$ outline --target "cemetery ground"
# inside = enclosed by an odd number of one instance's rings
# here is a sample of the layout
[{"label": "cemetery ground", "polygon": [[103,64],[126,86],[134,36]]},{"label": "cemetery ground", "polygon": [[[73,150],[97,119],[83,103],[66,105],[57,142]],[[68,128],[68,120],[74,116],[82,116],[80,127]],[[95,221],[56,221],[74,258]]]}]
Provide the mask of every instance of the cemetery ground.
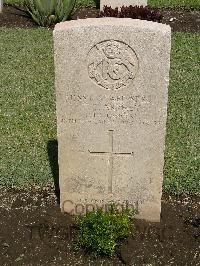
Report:
[{"label": "cemetery ground", "polygon": [[[162,22],[167,24],[171,26],[173,31],[188,32],[196,32],[200,31],[200,4],[192,5],[191,10],[187,10],[180,8],[176,9],[170,8],[161,9],[161,6],[158,6],[156,1],[154,5],[155,10],[158,7],[163,15],[163,20]],[[10,3],[15,3],[18,1],[7,1],[8,4],[4,6],[4,12],[0,16],[0,25],[8,27],[31,28],[37,28],[38,26],[32,21],[30,17],[28,17],[24,11],[24,7],[22,6],[10,5]],[[71,19],[78,19],[86,18],[97,17],[99,13],[98,9],[92,5],[89,5],[89,8],[79,4],[79,6],[73,14]]]},{"label": "cemetery ground", "polygon": [[61,214],[59,207],[56,204],[56,199],[53,190],[47,187],[40,189],[32,187],[31,190],[24,190],[0,189],[0,243],[1,247],[0,252],[1,265],[55,265],[59,266],[64,265],[86,265],[96,266],[105,265],[107,266],[114,265],[199,265],[199,217],[198,208],[199,201],[198,197],[194,197],[182,196],[177,198],[164,195],[162,202],[162,218],[160,224],[143,222],[136,221],[130,235],[127,239],[121,241],[115,253],[111,258],[103,256],[99,256],[95,257],[82,249],[77,249],[74,240],[76,233],[76,228],[71,218],[67,215]]},{"label": "cemetery ground", "polygon": [[[167,129],[164,176],[164,192],[162,200],[162,215],[160,224],[135,221],[131,235],[126,239],[121,241],[113,257],[94,257],[83,250],[76,250],[74,243],[76,228],[70,216],[61,214],[57,203],[58,189],[58,177],[54,77],[52,29],[37,28],[28,18],[15,15],[22,12],[8,5],[0,16],[0,46],[1,53],[0,57],[1,67],[0,77],[1,83],[1,112],[0,123],[1,141],[0,216],[0,260],[2,265],[154,265],[199,265],[199,230],[200,222],[199,205],[200,177],[199,164],[199,112],[200,100],[199,85],[200,81],[199,76],[200,37],[199,32],[199,10],[198,1],[185,1],[186,8],[195,9],[190,11],[171,9],[163,10],[164,18],[163,22],[170,24],[173,29]],[[95,17],[97,13],[96,8],[84,8],[78,12],[73,17]],[[174,9],[182,1],[169,1]],[[168,19],[176,17],[172,23]],[[158,1],[162,5],[167,1]]]}]

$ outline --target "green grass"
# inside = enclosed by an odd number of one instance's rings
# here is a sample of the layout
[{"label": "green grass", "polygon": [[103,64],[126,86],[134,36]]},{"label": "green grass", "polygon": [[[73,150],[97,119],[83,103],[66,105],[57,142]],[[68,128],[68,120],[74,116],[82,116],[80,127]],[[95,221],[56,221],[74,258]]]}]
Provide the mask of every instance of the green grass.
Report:
[{"label": "green grass", "polygon": [[[97,0],[76,0],[76,5],[79,6],[86,6],[84,7],[91,6],[97,6],[95,5],[99,3],[99,1]],[[24,4],[24,0],[5,0],[4,2],[7,4],[11,4],[22,5]]]},{"label": "green grass", "polygon": [[[148,4],[153,7],[157,7],[162,8],[162,7],[171,8],[176,8],[195,9],[200,9],[200,0],[148,0]],[[88,6],[95,6],[98,2],[99,4],[99,0],[77,0],[77,4],[79,5]],[[23,4],[24,0],[5,0],[5,3],[14,4]]]},{"label": "green grass", "polygon": [[[12,29],[0,28],[0,55],[1,69],[0,74],[1,86],[0,90],[1,98],[0,123],[1,141],[1,154],[0,185],[15,186],[20,186],[35,183],[41,185],[53,180],[47,149],[48,142],[56,138],[56,122],[55,109],[54,78],[52,36],[52,31],[45,29]],[[199,112],[200,101],[199,84],[199,67],[198,62],[199,60],[200,34],[178,33],[174,33],[173,36],[171,74],[169,96],[168,121],[166,144],[165,177],[164,187],[166,191],[173,193],[187,192],[192,193],[200,192],[200,162],[199,145],[200,141],[199,136],[200,129]]]},{"label": "green grass", "polygon": [[25,0],[5,0],[4,3],[7,4],[12,4],[13,5],[14,4],[19,5],[23,5],[24,1]]},{"label": "green grass", "polygon": [[44,29],[31,30],[11,29],[0,28],[0,55],[1,69],[0,73],[1,87],[1,106],[0,117],[1,147],[1,175],[0,184],[4,184],[10,186],[15,185],[19,186],[28,182],[44,183],[51,179],[51,171],[49,165],[47,150],[47,144],[48,140],[56,137],[55,112],[55,102],[53,85],[54,81],[54,75],[52,45],[52,31]]},{"label": "green grass", "polygon": [[164,8],[173,8],[180,9],[178,8],[185,9],[195,9],[199,10],[200,8],[200,1],[198,0],[148,0],[148,4],[153,7]]},{"label": "green grass", "polygon": [[200,78],[200,69],[199,65],[200,59],[200,34],[177,33],[173,35],[173,43],[171,61],[171,72],[169,96],[168,118],[166,148],[165,179],[164,186],[166,191],[173,192],[200,192],[200,114],[200,94],[199,90]]}]

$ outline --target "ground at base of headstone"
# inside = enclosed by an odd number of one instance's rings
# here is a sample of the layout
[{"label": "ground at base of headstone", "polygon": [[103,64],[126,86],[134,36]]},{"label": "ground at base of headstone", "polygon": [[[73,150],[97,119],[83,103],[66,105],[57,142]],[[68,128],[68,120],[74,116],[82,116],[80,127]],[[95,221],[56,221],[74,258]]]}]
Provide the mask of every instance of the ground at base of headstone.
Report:
[{"label": "ground at base of headstone", "polygon": [[[171,10],[164,9],[160,11],[163,16],[162,23],[170,25],[172,27],[172,31],[185,32],[200,32],[200,11],[187,11],[181,10],[183,11]],[[0,14],[0,27],[4,26],[7,27],[30,28],[36,28],[38,27],[30,18],[26,16],[26,13],[22,9],[22,7],[10,6],[4,6],[3,13]],[[73,19],[94,18],[98,16],[100,10],[93,8],[83,8],[76,11],[72,18]]]},{"label": "ground at base of headstone", "polygon": [[187,196],[176,197],[172,197],[163,194],[162,203],[161,223],[150,223],[139,220],[135,220],[131,235],[127,238],[121,241],[115,253],[112,257],[99,256],[95,257],[88,252],[82,249],[77,249],[75,244],[76,230],[73,220],[69,215],[61,213],[53,189],[47,187],[42,189],[34,188],[27,190],[21,190],[0,188],[0,257],[1,265],[58,265],[88,265],[92,266],[109,265],[192,265],[198,265],[199,258],[200,232],[200,215],[198,207],[200,198],[196,196],[191,197]]}]

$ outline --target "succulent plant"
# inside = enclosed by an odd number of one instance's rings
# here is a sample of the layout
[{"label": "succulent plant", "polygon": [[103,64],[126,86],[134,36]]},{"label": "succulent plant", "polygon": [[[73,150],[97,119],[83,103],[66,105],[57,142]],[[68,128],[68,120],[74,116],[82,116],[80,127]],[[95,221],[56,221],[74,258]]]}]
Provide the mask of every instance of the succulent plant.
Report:
[{"label": "succulent plant", "polygon": [[43,26],[49,26],[56,23],[67,20],[71,14],[74,8],[76,0],[25,0],[25,4],[28,12],[32,18],[38,25]]}]

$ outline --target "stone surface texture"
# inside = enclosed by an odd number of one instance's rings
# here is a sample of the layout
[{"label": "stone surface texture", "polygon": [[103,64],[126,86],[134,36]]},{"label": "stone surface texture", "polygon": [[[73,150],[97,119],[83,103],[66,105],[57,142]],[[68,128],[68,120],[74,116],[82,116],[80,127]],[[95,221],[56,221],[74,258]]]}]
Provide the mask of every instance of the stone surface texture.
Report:
[{"label": "stone surface texture", "polygon": [[0,0],[0,14],[3,10],[3,0]]},{"label": "stone surface texture", "polygon": [[169,26],[148,21],[114,18],[98,18],[64,22],[56,25],[54,32],[55,78],[57,106],[57,119],[59,155],[59,169],[61,200],[61,209],[72,214],[85,212],[101,206],[104,207],[111,202],[119,203],[119,210],[123,206],[134,206],[138,211],[137,218],[155,221],[160,221],[165,140],[170,60],[171,38],[171,30]]},{"label": "stone surface texture", "polygon": [[101,0],[100,3],[100,9],[103,10],[103,6],[105,5],[110,6],[113,8],[119,7],[117,8],[119,8],[123,6],[123,5],[126,6],[130,6],[130,5],[134,6],[138,5],[139,6],[147,6],[147,0]]}]

